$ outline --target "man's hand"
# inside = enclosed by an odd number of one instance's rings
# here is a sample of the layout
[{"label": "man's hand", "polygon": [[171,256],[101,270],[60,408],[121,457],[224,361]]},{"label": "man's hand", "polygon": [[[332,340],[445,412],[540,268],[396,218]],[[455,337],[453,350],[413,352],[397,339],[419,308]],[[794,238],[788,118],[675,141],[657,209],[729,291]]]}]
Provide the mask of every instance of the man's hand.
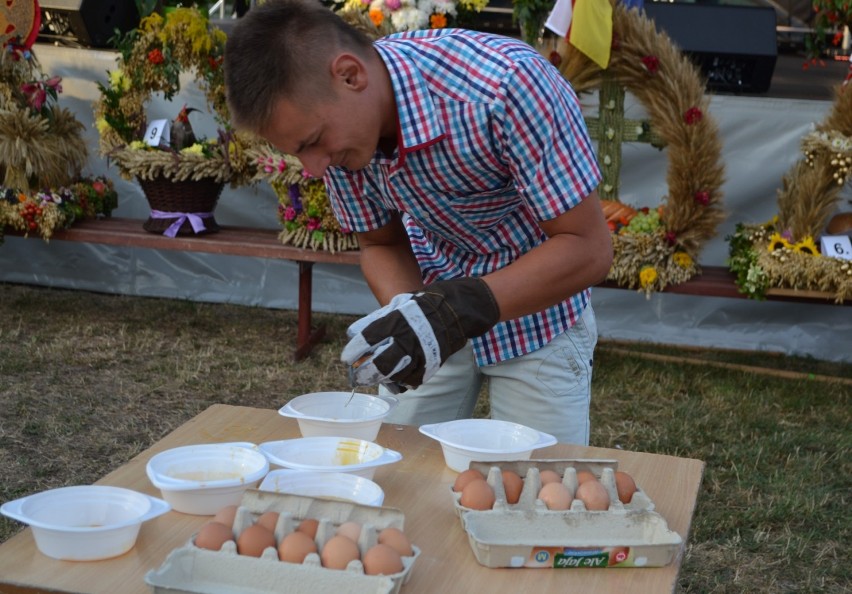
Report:
[{"label": "man's hand", "polygon": [[342,351],[341,360],[350,365],[350,381],[353,386],[382,384],[394,394],[417,387],[432,377],[446,360],[465,345],[468,339],[485,334],[499,319],[499,308],[488,285],[480,278],[462,278],[437,282],[415,293],[406,293],[395,296],[390,303],[352,324],[347,331],[350,341]]}]

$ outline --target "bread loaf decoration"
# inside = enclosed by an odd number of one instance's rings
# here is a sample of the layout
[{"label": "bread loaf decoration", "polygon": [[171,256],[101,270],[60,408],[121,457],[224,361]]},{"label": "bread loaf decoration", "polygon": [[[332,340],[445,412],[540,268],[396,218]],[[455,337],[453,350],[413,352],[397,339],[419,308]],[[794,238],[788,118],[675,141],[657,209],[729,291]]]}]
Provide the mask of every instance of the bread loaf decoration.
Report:
[{"label": "bread loaf decoration", "polygon": [[840,235],[852,231],[852,212],[844,212],[836,215],[829,220],[826,230],[827,234],[832,235]]}]

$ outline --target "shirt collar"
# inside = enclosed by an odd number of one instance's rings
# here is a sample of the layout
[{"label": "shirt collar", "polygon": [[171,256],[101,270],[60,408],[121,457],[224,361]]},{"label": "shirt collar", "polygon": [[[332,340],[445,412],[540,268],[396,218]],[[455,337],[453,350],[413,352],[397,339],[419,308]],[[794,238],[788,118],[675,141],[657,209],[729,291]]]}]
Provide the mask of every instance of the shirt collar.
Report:
[{"label": "shirt collar", "polygon": [[385,64],[389,73],[394,93],[399,121],[399,152],[402,154],[423,148],[441,140],[445,134],[438,118],[436,109],[427,85],[416,65],[405,55],[403,46],[390,40],[379,40],[374,45]]}]

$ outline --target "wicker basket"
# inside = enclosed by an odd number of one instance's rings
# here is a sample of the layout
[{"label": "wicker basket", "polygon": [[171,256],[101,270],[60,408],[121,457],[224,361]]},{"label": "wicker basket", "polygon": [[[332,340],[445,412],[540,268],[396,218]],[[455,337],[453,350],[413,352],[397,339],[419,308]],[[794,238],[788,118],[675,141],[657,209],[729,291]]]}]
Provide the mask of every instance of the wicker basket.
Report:
[{"label": "wicker basket", "polygon": [[[152,213],[143,225],[144,230],[154,233],[172,235],[188,235],[212,233],[218,231],[219,227],[213,214],[224,184],[209,178],[193,181],[173,181],[160,176],[152,180],[137,179],[151,207]],[[170,229],[181,220],[183,220],[177,229]],[[173,217],[164,213],[176,213]]]}]

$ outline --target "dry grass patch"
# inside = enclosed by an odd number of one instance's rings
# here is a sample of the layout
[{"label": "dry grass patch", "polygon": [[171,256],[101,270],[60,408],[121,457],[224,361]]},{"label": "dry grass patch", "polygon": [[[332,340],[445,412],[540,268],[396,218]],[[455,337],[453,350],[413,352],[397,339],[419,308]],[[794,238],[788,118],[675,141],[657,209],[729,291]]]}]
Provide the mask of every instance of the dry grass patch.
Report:
[{"label": "dry grass patch", "polygon": [[[852,366],[770,354],[688,350],[672,347],[602,342],[596,356],[592,408],[592,445],[702,459],[707,465],[678,586],[680,592],[700,593],[755,592],[841,592],[852,580],[844,553],[852,537],[848,516],[852,445],[850,402]],[[111,296],[0,284],[0,497],[0,502],[59,485],[92,483],[213,403],[226,403],[277,409],[293,396],[312,391],[346,389],[346,371],[338,359],[346,327],[355,317],[315,314],[315,321],[327,325],[328,336],[306,361],[292,362],[297,325],[296,312],[236,306]],[[749,365],[760,371],[676,361],[683,357]],[[22,528],[4,517],[0,521],[0,542]],[[805,371],[801,380],[778,375],[783,370]],[[481,400],[475,414],[488,415],[487,401]]]}]

